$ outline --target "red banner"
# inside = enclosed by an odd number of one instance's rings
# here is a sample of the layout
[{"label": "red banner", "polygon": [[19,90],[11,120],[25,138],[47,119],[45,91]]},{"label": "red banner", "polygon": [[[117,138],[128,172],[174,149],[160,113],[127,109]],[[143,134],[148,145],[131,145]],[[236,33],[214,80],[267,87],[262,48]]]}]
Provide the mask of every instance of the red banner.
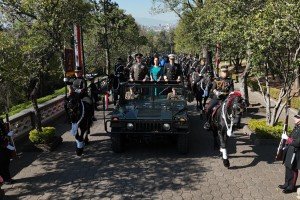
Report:
[{"label": "red banner", "polygon": [[83,55],[83,47],[82,34],[81,27],[78,25],[74,25],[74,41],[75,57],[75,66],[78,67],[82,67],[83,72],[84,72]]},{"label": "red banner", "polygon": [[219,67],[220,62],[221,58],[220,57],[220,53],[221,45],[219,44],[217,44],[216,47],[215,62],[216,67]]},{"label": "red banner", "polygon": [[74,54],[74,50],[72,49],[65,49],[64,52],[64,70],[66,77],[70,77],[74,76],[75,72],[75,67]]}]

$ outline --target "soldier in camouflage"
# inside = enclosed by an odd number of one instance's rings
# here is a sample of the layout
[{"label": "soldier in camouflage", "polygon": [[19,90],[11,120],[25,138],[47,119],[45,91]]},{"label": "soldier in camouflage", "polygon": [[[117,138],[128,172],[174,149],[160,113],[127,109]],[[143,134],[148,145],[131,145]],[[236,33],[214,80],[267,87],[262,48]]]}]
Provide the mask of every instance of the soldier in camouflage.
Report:
[{"label": "soldier in camouflage", "polygon": [[135,55],[136,63],[133,64],[130,70],[130,81],[146,81],[148,78],[148,67],[144,64],[142,63],[142,59],[143,55],[140,53],[139,53]]}]

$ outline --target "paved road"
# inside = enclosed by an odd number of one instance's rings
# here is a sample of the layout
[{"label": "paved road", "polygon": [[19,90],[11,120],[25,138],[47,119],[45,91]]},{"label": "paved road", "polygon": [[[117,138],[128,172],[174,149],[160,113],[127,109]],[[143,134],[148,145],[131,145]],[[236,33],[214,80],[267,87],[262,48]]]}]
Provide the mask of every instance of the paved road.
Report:
[{"label": "paved road", "polygon": [[[74,151],[75,146],[74,139],[68,132],[69,127],[61,120],[56,122],[57,129],[63,134],[64,143],[54,153],[23,153],[20,159],[14,161],[12,165],[16,174],[14,177],[19,183],[8,187],[4,187],[7,195],[6,199],[117,199],[208,199],[273,199],[296,199],[296,194],[283,195],[276,187],[283,182],[283,166],[277,162],[273,162],[276,146],[254,146],[248,137],[237,131],[237,137],[230,140],[229,149],[231,165],[230,169],[224,168],[217,152],[213,152],[213,143],[211,134],[203,130],[203,121],[197,113],[191,112],[192,127],[191,142],[191,152],[184,156],[177,153],[175,145],[167,142],[158,142],[150,145],[142,144],[131,145],[124,154],[115,154],[111,152],[109,138],[105,136],[101,119],[101,112],[97,113],[98,120],[92,128],[91,145],[86,148],[83,157],[76,157]],[[194,104],[189,108],[194,111]]]}]

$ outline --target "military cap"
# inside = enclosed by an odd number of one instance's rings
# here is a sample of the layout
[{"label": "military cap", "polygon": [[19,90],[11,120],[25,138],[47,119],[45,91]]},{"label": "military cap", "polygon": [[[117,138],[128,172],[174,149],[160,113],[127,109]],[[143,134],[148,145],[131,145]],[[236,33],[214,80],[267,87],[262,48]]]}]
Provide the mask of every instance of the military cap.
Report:
[{"label": "military cap", "polygon": [[222,66],[221,69],[222,72],[228,72],[228,66]]},{"label": "military cap", "polygon": [[77,68],[76,66],[75,72],[79,72],[82,71],[82,67],[78,66]]},{"label": "military cap", "polygon": [[300,109],[296,115],[293,116],[296,118],[300,118]]},{"label": "military cap", "polygon": [[169,54],[168,57],[171,58],[175,58],[175,54]]},{"label": "military cap", "polygon": [[135,58],[138,57],[143,57],[143,54],[139,53],[137,53],[136,55],[135,53]]}]

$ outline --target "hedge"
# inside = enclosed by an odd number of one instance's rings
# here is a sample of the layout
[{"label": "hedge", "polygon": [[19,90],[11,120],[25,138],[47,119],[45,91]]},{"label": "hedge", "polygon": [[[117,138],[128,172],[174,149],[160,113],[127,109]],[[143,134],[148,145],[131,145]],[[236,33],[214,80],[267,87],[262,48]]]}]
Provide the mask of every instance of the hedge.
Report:
[{"label": "hedge", "polygon": [[44,144],[50,141],[55,135],[55,128],[53,127],[43,127],[42,130],[42,132],[38,132],[35,128],[34,130],[30,131],[29,136],[30,141],[36,144]]},{"label": "hedge", "polygon": [[[257,91],[260,92],[260,89],[258,84],[256,80],[253,80],[249,79],[248,81],[248,85],[253,91]],[[299,109],[300,107],[300,97],[294,97],[293,99],[292,97],[291,103],[291,107],[297,109]],[[280,90],[276,88],[270,88],[270,95],[273,99],[277,100],[280,93]]]},{"label": "hedge", "polygon": [[[263,120],[252,119],[248,121],[248,127],[249,127],[251,131],[255,132],[257,137],[261,139],[280,139],[283,131],[283,122],[279,122],[276,126],[272,126],[266,125],[266,121],[264,120]],[[289,126],[288,131],[289,132],[293,131],[292,130]]]}]

